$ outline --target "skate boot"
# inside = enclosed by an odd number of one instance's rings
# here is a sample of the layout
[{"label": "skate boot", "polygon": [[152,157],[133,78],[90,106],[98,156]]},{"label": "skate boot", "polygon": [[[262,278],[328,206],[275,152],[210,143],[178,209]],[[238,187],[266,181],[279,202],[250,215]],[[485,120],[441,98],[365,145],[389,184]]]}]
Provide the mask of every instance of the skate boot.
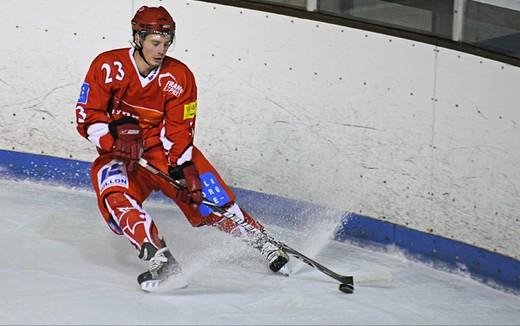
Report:
[{"label": "skate boot", "polygon": [[139,258],[149,262],[148,271],[140,274],[137,279],[138,283],[141,287],[141,289],[147,292],[154,292],[159,290],[159,285],[161,285],[161,289],[177,289],[187,287],[187,282],[183,274],[179,263],[175,259],[162,240],[161,248],[157,249],[150,243],[144,243],[139,254]]},{"label": "skate boot", "polygon": [[289,261],[289,257],[285,251],[274,244],[268,241],[263,241],[263,244],[260,246],[258,248],[267,261],[270,269],[274,272],[279,272],[283,274],[288,275],[289,271],[286,265]]}]

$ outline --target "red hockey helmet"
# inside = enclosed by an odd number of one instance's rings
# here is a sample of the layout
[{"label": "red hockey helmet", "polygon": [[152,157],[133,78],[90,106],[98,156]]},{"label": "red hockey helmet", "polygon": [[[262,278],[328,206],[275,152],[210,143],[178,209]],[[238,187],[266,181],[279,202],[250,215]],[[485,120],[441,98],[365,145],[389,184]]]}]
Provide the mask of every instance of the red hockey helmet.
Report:
[{"label": "red hockey helmet", "polygon": [[133,34],[138,33],[143,37],[150,33],[169,35],[173,38],[175,34],[175,23],[172,17],[164,7],[154,7],[142,6],[137,11],[131,22],[132,26]]}]

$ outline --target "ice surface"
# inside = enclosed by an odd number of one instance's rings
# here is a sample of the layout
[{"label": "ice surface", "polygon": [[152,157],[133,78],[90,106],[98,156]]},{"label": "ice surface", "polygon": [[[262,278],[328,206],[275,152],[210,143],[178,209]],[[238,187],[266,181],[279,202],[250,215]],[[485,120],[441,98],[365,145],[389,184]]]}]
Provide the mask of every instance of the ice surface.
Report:
[{"label": "ice surface", "polygon": [[125,238],[116,236],[105,225],[98,211],[94,194],[85,190],[76,190],[63,187],[0,179],[0,219],[1,271],[0,324],[386,324],[520,324],[520,297],[488,287],[466,277],[437,270],[407,259],[401,253],[376,251],[330,240],[323,227],[313,236],[305,232],[275,228],[275,233],[284,241],[341,274],[363,275],[372,271],[390,271],[394,278],[393,283],[356,287],[354,295],[339,292],[337,282],[305,266],[298,265],[291,261],[291,266],[296,273],[289,278],[272,274],[258,253],[232,238],[209,227],[192,228],[173,205],[155,202],[145,202],[145,207],[154,218],[172,251],[183,266],[190,283],[189,288],[166,294],[146,294],[137,287],[136,276],[146,268],[138,259],[136,251]]}]

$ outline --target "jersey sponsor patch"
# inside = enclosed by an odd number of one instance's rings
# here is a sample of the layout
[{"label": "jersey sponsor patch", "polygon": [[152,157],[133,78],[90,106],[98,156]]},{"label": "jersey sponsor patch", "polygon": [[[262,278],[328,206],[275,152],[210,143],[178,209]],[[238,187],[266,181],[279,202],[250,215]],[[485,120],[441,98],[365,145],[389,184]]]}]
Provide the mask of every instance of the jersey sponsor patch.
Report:
[{"label": "jersey sponsor patch", "polygon": [[[230,202],[230,198],[226,192],[220,184],[214,174],[210,172],[208,172],[200,175],[202,186],[202,190],[204,198],[209,201],[219,206],[223,206]],[[208,206],[201,204],[199,208],[200,213],[205,217],[212,213],[213,210]]]},{"label": "jersey sponsor patch", "polygon": [[81,87],[80,94],[78,100],[77,99],[78,104],[85,104],[88,102],[88,98],[90,87],[91,86],[87,83],[83,83]]},{"label": "jersey sponsor patch", "polygon": [[175,97],[179,97],[184,91],[183,87],[175,81],[169,80],[163,90],[175,96]]},{"label": "jersey sponsor patch", "polygon": [[110,163],[106,164],[103,168],[99,170],[97,177],[100,193],[111,187],[118,186],[128,188],[128,180],[125,166],[123,163],[113,160]]},{"label": "jersey sponsor patch", "polygon": [[195,101],[193,102],[191,102],[184,105],[184,113],[183,118],[184,120],[193,118],[196,116],[197,106],[197,102]]},{"label": "jersey sponsor patch", "polygon": [[158,80],[160,88],[161,86],[162,88],[163,78],[168,78],[166,83],[163,89],[163,91],[171,94],[176,97],[180,97],[184,91],[184,89],[182,85],[178,83],[176,79],[171,73],[167,72],[168,73],[160,74]]}]

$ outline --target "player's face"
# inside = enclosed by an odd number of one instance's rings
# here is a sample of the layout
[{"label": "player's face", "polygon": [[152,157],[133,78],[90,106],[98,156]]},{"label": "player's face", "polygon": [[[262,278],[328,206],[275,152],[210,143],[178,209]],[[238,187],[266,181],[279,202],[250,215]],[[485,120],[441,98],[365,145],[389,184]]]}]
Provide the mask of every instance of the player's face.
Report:
[{"label": "player's face", "polygon": [[142,45],[143,50],[143,54],[148,62],[152,65],[157,66],[160,64],[166,55],[168,49],[171,44],[171,37],[158,34],[151,34],[146,36]]}]

